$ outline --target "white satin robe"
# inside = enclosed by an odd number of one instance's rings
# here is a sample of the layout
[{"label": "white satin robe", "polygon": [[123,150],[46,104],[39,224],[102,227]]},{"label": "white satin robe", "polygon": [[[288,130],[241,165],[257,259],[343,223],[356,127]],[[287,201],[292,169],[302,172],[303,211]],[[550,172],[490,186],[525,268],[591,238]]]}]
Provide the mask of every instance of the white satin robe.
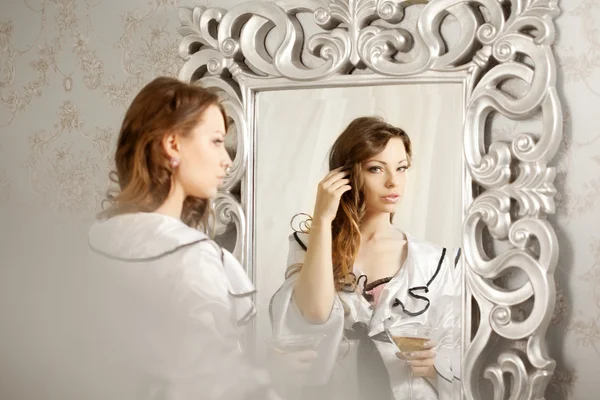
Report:
[{"label": "white satin robe", "polygon": [[[357,382],[357,340],[345,340],[344,329],[351,329],[355,322],[367,323],[370,338],[384,332],[386,327],[416,322],[440,328],[435,338],[439,344],[435,361],[435,367],[438,373],[436,378],[430,381],[420,377],[413,377],[413,395],[420,399],[433,400],[451,400],[453,391],[460,375],[460,352],[459,348],[460,318],[460,292],[454,264],[460,251],[447,251],[443,261],[439,263],[442,253],[441,247],[406,234],[408,246],[407,259],[396,275],[385,286],[375,307],[364,298],[360,290],[352,293],[338,291],[329,319],[324,324],[311,324],[304,319],[293,299],[294,286],[298,276],[297,265],[303,263],[305,251],[291,234],[286,280],[271,300],[271,316],[274,336],[289,333],[319,333],[327,335],[318,348],[318,357],[309,375],[308,383],[314,385],[333,384],[338,398],[346,400],[358,398]],[[408,390],[408,368],[405,362],[394,356],[398,349],[390,342],[374,341],[387,369],[394,398],[398,400],[406,398]],[[412,291],[417,295],[427,297],[430,302],[429,308],[423,311],[427,302],[409,295],[409,288],[425,286],[431,280],[428,292]],[[400,299],[406,310],[415,313],[424,312],[417,316],[409,316],[402,311],[402,307],[393,305]],[[304,245],[308,244],[308,234],[298,234],[298,238]],[[361,274],[355,269],[356,277]]]},{"label": "white satin robe", "polygon": [[89,283],[96,299],[93,312],[97,313],[97,324],[89,330],[90,348],[94,347],[95,369],[88,378],[95,389],[82,398],[121,400],[235,400],[248,399],[253,394],[261,399],[272,398],[268,373],[253,366],[240,348],[241,326],[254,316],[256,310],[249,296],[255,291],[252,283],[236,259],[201,232],[186,225],[178,219],[155,213],[134,213],[117,216],[94,224],[89,233],[91,252],[89,268],[95,278]]}]

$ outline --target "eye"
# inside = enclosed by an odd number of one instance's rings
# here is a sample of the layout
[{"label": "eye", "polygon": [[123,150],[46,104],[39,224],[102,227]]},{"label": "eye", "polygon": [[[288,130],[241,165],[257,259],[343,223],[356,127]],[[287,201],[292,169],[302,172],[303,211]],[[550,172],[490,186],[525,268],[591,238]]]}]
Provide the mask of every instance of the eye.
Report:
[{"label": "eye", "polygon": [[382,171],[382,168],[378,166],[373,166],[369,168],[368,171],[372,173],[376,173]]},{"label": "eye", "polygon": [[213,141],[213,143],[214,143],[219,146],[224,143],[224,139],[220,138],[218,138]]},{"label": "eye", "polygon": [[399,166],[397,170],[401,172],[403,172],[407,170],[409,168],[406,166]]}]

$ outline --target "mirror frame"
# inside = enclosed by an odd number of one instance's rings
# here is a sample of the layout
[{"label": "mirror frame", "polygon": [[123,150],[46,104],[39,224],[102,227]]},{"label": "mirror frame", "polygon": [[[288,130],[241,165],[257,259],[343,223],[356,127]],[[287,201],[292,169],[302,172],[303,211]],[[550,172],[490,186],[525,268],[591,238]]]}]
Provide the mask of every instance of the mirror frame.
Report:
[{"label": "mirror frame", "polygon": [[[484,377],[492,383],[494,399],[542,399],[556,364],[547,354],[546,332],[555,306],[554,274],[559,253],[556,232],[546,216],[555,213],[555,169],[549,166],[562,140],[562,113],[556,87],[556,66],[552,45],[555,39],[554,19],[559,13],[556,0],[300,0],[292,1],[246,1],[228,11],[218,8],[179,8],[181,42],[178,54],[185,60],[178,79],[216,90],[231,120],[230,131],[235,131],[233,166],[213,204],[218,226],[236,225],[235,255],[255,282],[254,253],[256,110],[256,93],[267,90],[429,82],[463,82],[465,97],[463,139],[463,205],[462,348],[461,399],[483,399],[480,382]],[[541,126],[510,138],[494,138],[489,120],[494,115],[525,123],[541,121]],[[445,17],[450,14],[460,26],[459,40],[447,50],[440,29]],[[404,19],[407,7],[421,4],[415,33],[397,26]],[[521,271],[523,282],[515,288],[499,287],[496,281],[514,267]],[[311,13],[319,32],[309,34],[297,15]],[[515,95],[505,83],[517,79],[527,87]],[[278,32],[274,51],[267,50],[267,36],[272,31]],[[409,59],[405,54],[416,49],[417,55]],[[527,303],[527,315],[519,318]]]}]

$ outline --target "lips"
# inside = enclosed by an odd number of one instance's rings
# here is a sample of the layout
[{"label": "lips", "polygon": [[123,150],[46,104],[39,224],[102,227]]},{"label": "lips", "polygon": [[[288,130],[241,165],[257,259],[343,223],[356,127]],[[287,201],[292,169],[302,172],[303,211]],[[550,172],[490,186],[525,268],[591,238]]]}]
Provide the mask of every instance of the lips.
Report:
[{"label": "lips", "polygon": [[382,199],[386,202],[390,203],[394,203],[398,201],[400,197],[398,194],[394,193],[386,196],[382,196]]}]

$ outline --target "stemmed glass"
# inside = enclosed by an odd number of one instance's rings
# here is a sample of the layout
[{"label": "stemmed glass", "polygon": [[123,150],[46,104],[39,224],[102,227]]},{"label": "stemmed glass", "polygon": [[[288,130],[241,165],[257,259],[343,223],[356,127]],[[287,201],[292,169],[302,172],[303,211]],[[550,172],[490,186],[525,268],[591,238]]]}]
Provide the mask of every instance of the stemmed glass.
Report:
[{"label": "stemmed glass", "polygon": [[[286,398],[300,400],[305,383],[300,382],[296,379],[298,371],[298,367],[294,360],[295,358],[294,353],[298,353],[310,350],[316,351],[325,336],[324,334],[284,334],[268,338],[264,338],[270,350],[270,354],[275,357],[270,360],[275,363],[273,372],[278,383],[279,389],[284,393]],[[305,375],[302,380],[308,379]],[[302,374],[307,373],[303,369]]]},{"label": "stemmed glass", "polygon": [[[393,326],[385,330],[387,333],[390,339],[397,347],[401,353],[407,353],[432,349],[433,347],[425,346],[425,343],[434,339],[435,327],[428,326],[417,324],[409,324],[405,325]],[[409,373],[408,386],[408,400],[419,400],[413,396],[412,389],[413,372],[410,364],[405,360],[407,364]]]},{"label": "stemmed glass", "polygon": [[321,334],[284,334],[264,339],[272,351],[278,353],[291,353],[309,350],[316,350],[325,335]]}]

